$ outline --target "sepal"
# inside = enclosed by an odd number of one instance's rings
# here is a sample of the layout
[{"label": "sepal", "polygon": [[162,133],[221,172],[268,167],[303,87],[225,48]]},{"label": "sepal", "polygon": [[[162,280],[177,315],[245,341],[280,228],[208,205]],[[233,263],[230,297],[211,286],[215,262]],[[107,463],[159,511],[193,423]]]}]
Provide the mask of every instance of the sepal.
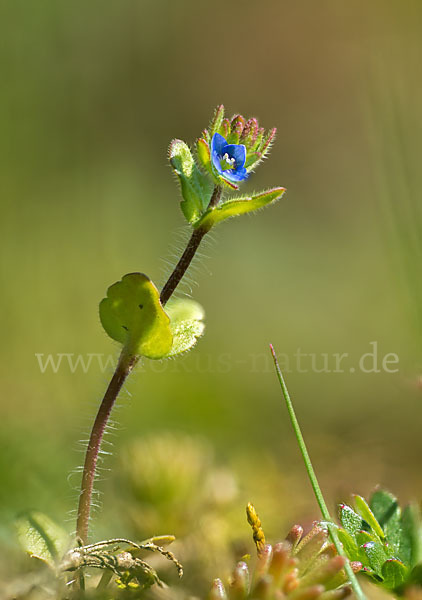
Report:
[{"label": "sepal", "polygon": [[245,144],[248,148],[252,149],[256,143],[259,127],[257,118],[250,118],[246,123],[240,138],[240,143]]},{"label": "sepal", "polygon": [[235,115],[232,119],[230,125],[230,132],[226,139],[229,144],[239,144],[239,141],[244,129],[246,122],[242,115]]},{"label": "sepal", "polygon": [[221,104],[216,108],[208,129],[210,138],[211,139],[215,132],[219,132],[223,122],[224,116],[224,105]]},{"label": "sepal", "polygon": [[170,162],[180,182],[183,199],[181,207],[187,221],[195,228],[203,226],[208,230],[216,223],[230,217],[253,211],[280,198],[285,191],[282,187],[249,197],[232,198],[225,202],[209,208],[210,201],[216,188],[226,188],[237,191],[240,185],[266,156],[275,137],[276,128],[266,131],[260,127],[257,119],[253,117],[247,120],[239,113],[228,119],[225,115],[224,105],[219,105],[215,111],[208,128],[204,129],[200,137],[196,142],[195,158],[185,142],[177,139],[171,143],[169,151]]},{"label": "sepal", "polygon": [[[200,217],[208,205],[210,199],[213,191],[213,183],[207,175],[201,172],[197,165],[187,144],[181,140],[176,139],[171,142],[169,149],[169,157],[170,163],[180,182],[183,199],[181,203],[181,207],[187,221],[191,224],[195,223]],[[203,160],[207,161],[205,140],[202,140],[205,144],[201,145],[201,149]]]},{"label": "sepal", "polygon": [[250,172],[256,168],[268,154],[275,139],[276,133],[277,132],[276,128],[272,128],[266,135],[263,129],[261,135],[257,135],[257,142],[251,143],[246,166],[248,172]]},{"label": "sepal", "polygon": [[198,161],[202,167],[208,171],[212,176],[210,148],[208,141],[204,138],[198,138],[196,145]]},{"label": "sepal", "polygon": [[[232,144],[236,145],[241,144],[245,146],[247,154],[245,166],[248,174],[254,170],[269,152],[276,135],[276,129],[273,128],[267,131],[264,128],[260,127],[257,119],[253,117],[247,120],[242,115],[238,114],[234,115],[231,119],[224,117],[224,105],[219,105],[216,109],[213,117],[208,128],[202,134],[202,139],[210,146],[214,134],[217,133],[224,137],[228,145]],[[200,158],[200,162],[205,168],[211,172],[216,183],[234,189],[239,189],[237,183],[229,180],[231,178],[225,178],[221,173],[217,173],[215,168],[208,168],[208,163]]]},{"label": "sepal", "polygon": [[224,118],[218,132],[219,133],[224,137],[225,137],[226,139],[229,134],[231,126],[230,120],[226,118]]}]

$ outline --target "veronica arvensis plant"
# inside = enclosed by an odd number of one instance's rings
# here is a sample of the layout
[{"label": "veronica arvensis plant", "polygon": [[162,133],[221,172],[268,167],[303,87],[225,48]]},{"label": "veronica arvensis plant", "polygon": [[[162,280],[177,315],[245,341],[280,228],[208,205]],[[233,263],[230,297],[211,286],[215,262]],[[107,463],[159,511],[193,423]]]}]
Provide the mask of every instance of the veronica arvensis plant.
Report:
[{"label": "veronica arvensis plant", "polygon": [[106,296],[100,304],[100,320],[107,334],[122,345],[120,357],[114,374],[108,386],[93,425],[85,456],[77,517],[76,535],[86,545],[97,461],[106,426],[117,397],[127,378],[141,358],[156,360],[175,356],[192,348],[203,332],[203,309],[191,299],[171,298],[192,261],[203,238],[216,224],[229,218],[254,211],[281,198],[285,190],[279,186],[254,195],[237,197],[226,197],[226,190],[236,190],[268,152],[275,135],[275,128],[266,133],[255,118],[246,120],[239,114],[228,120],[224,115],[224,106],[217,108],[208,128],[197,141],[195,154],[182,140],[173,140],[169,149],[170,163],[179,181],[182,195],[181,209],[192,231],[187,246],[163,288],[160,292],[148,276],[142,273],[129,273],[109,288]]}]

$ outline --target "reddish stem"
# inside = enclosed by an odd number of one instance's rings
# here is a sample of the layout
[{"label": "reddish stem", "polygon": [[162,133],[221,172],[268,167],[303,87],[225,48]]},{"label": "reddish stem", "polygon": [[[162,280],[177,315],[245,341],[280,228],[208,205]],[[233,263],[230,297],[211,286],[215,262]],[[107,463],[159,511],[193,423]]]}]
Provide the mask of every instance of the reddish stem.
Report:
[{"label": "reddish stem", "polygon": [[[89,524],[94,483],[99,453],[104,434],[113,406],[126,379],[138,361],[140,357],[127,354],[123,347],[117,367],[104,396],[93,425],[86,453],[83,471],[77,518],[76,534],[83,544],[87,544]],[[160,297],[161,303],[163,307],[174,292],[183,277],[208,229],[198,227],[193,232],[185,250],[162,290]],[[221,187],[216,186],[209,203],[208,209],[216,206],[220,200],[222,191]]]},{"label": "reddish stem", "polygon": [[107,389],[93,425],[86,453],[79,500],[76,534],[81,540],[83,544],[87,543],[89,523],[91,508],[93,489],[99,452],[107,423],[115,401],[126,379],[136,364],[139,357],[129,355],[123,350],[120,356],[116,370],[111,380]]}]

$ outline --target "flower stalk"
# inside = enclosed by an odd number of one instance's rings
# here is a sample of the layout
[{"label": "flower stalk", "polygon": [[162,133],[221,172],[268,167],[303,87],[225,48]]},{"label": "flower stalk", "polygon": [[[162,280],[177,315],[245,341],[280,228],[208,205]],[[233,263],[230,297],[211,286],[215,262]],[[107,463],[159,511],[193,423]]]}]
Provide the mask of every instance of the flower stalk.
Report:
[{"label": "flower stalk", "polygon": [[[194,230],[182,255],[165,285],[164,286],[160,295],[160,301],[163,307],[170,298],[183,277],[192,261],[199,246],[203,238],[209,230],[209,229],[204,226],[200,226]],[[222,194],[222,188],[216,185],[207,209],[209,210],[217,206]]]}]

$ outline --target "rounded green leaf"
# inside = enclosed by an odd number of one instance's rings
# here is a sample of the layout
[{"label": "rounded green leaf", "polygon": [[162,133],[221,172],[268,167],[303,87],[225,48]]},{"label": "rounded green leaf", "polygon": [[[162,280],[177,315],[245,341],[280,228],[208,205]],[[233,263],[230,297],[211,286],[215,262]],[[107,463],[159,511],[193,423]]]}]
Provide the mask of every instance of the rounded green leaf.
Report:
[{"label": "rounded green leaf", "polygon": [[197,340],[203,333],[205,326],[203,322],[204,314],[203,308],[195,301],[188,299],[175,299],[166,304],[166,311],[170,318],[170,324],[173,336],[173,344],[166,356],[171,357],[184,352],[190,349],[196,344]]},{"label": "rounded green leaf", "polygon": [[369,566],[377,575],[381,576],[381,568],[384,562],[391,557],[386,552],[385,547],[376,535],[363,530],[356,534],[356,541],[359,547],[361,554],[360,562],[365,566]]},{"label": "rounded green leaf", "polygon": [[393,590],[401,587],[405,582],[407,578],[408,574],[408,568],[400,561],[396,559],[389,559],[382,564],[381,575],[383,579],[383,585],[387,588]]},{"label": "rounded green leaf", "polygon": [[15,522],[18,539],[21,546],[29,555],[42,561],[54,568],[56,562],[60,560],[68,549],[69,545],[69,534],[48,517],[42,513],[30,511],[19,516]]},{"label": "rounded green leaf", "polygon": [[121,281],[114,284],[107,290],[107,297],[101,301],[99,310],[101,322],[107,334],[113,339],[124,345],[129,353],[136,355],[141,355],[151,359],[159,359],[168,354],[172,347],[173,337],[170,325],[170,320],[161,305],[157,288],[145,274],[139,273],[132,273],[124,276]]}]

